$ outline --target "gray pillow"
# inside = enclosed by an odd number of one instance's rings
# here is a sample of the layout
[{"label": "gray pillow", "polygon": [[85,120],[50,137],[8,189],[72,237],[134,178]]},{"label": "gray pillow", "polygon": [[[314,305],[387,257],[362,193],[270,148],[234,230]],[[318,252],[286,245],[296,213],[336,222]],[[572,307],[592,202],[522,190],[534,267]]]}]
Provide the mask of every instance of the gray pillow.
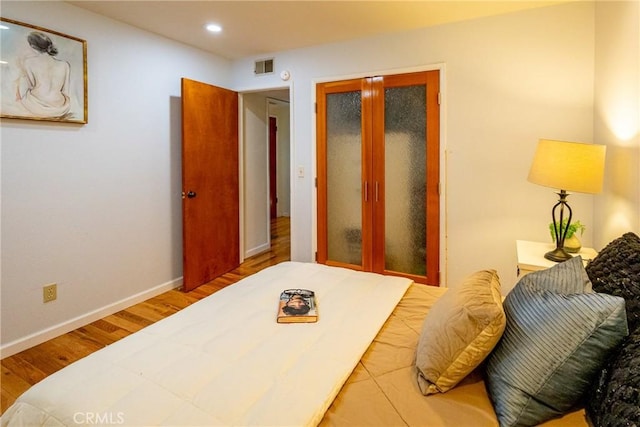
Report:
[{"label": "gray pillow", "polygon": [[507,319],[507,325],[502,338],[488,359],[486,371],[488,391],[501,426],[533,426],[555,417],[561,416],[577,404],[609,354],[623,339],[628,333],[624,299],[610,295],[594,293],[579,256],[546,270],[531,273],[523,277],[505,299],[504,308]]}]

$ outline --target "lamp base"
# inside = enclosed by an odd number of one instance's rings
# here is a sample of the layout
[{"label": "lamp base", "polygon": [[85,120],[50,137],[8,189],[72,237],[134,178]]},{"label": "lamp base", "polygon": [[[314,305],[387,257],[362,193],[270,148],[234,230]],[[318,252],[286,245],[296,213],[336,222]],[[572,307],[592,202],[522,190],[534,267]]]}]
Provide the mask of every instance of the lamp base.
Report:
[{"label": "lamp base", "polygon": [[572,256],[566,252],[563,248],[560,247],[546,253],[544,256],[547,259],[556,262],[562,262],[572,258]]}]

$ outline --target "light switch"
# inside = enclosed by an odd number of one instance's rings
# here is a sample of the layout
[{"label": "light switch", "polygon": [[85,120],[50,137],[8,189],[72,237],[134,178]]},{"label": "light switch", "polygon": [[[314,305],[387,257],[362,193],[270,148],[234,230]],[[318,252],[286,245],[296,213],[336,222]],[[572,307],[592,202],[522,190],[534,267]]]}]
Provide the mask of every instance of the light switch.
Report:
[{"label": "light switch", "polygon": [[304,166],[298,166],[297,170],[297,174],[298,178],[304,178],[305,174]]}]

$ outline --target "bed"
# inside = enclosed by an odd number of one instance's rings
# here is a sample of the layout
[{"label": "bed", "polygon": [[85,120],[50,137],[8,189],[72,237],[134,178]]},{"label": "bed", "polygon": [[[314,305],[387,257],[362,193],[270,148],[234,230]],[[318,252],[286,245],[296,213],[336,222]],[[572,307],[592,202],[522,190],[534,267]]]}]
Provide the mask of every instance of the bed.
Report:
[{"label": "bed", "polygon": [[[412,284],[361,359],[321,421],[320,427],[363,426],[497,427],[499,423],[486,388],[482,366],[476,369],[452,389],[446,392],[424,396],[418,388],[416,377],[415,359],[416,347],[425,317],[434,303],[446,293],[448,289]],[[587,426],[584,409],[576,408],[562,417],[540,424],[545,427],[574,427]]]},{"label": "bed", "polygon": [[[426,313],[448,290],[413,283],[407,279],[308,263],[286,262],[266,269],[216,293],[51,375],[25,392],[2,416],[1,426],[156,425],[231,426],[363,426],[367,425],[490,426],[498,425],[480,370],[476,370],[449,392],[424,397],[418,388],[414,364],[417,343]],[[276,322],[278,296],[283,289],[304,288],[314,290],[317,298],[319,319],[317,323],[280,324]],[[575,411],[550,425],[585,425],[583,411]]]}]

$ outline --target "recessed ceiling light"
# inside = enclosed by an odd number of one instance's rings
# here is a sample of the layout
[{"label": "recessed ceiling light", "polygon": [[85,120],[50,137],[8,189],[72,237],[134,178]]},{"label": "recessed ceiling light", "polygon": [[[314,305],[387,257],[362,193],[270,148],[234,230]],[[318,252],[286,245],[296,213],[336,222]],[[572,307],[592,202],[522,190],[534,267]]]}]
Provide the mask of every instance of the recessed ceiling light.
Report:
[{"label": "recessed ceiling light", "polygon": [[222,27],[216,24],[207,24],[205,28],[209,31],[212,32],[220,32],[222,31]]}]

